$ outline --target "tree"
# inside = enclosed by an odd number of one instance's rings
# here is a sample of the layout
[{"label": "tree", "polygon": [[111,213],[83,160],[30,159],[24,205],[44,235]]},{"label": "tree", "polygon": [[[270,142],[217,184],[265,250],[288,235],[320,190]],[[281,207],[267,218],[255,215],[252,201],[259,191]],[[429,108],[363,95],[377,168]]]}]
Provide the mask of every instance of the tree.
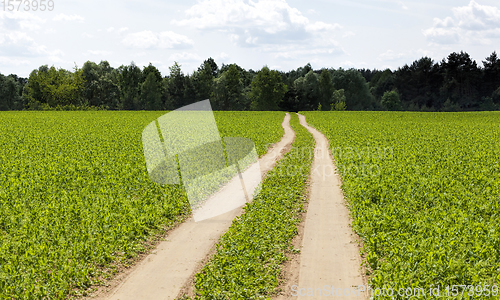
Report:
[{"label": "tree", "polygon": [[82,70],[75,67],[74,73],[61,68],[57,70],[52,66],[49,70],[49,83],[47,87],[50,91],[52,97],[50,98],[48,103],[53,107],[60,105],[63,106],[73,105],[78,106],[82,104],[82,100],[81,95],[83,87],[83,81]]},{"label": "tree", "polygon": [[454,103],[448,98],[443,104],[440,111],[447,112],[455,112],[460,111],[461,108],[460,107],[458,104]]},{"label": "tree", "polygon": [[249,70],[253,72],[246,71],[244,68],[236,64],[228,64],[230,65],[223,64],[219,72],[219,75],[228,71],[231,67],[235,68],[239,72],[239,76],[244,88],[250,86],[255,72],[253,70]]},{"label": "tree", "polygon": [[0,110],[15,110],[22,109],[22,99],[20,93],[21,85],[16,81],[16,77],[10,75],[6,76],[0,74]]},{"label": "tree", "polygon": [[244,95],[243,94],[243,86],[240,75],[240,71],[235,64],[231,64],[229,68],[226,73],[227,89],[229,94],[229,98],[228,105],[226,108],[228,110],[240,109]]},{"label": "tree", "polygon": [[443,60],[441,64],[444,77],[443,85],[441,89],[441,93],[444,98],[449,98],[452,103],[457,104],[464,109],[471,109],[475,107],[478,107],[480,98],[477,88],[481,79],[481,72],[475,61],[472,61],[468,53],[462,51],[459,53],[452,53],[449,55],[447,60]]},{"label": "tree", "polygon": [[310,63],[308,63],[303,67],[299,68],[297,71],[299,75],[299,77],[304,77],[313,70],[313,69]]},{"label": "tree", "polygon": [[75,67],[74,72],[71,72],[61,68],[57,70],[53,65],[50,69],[46,64],[33,71],[31,73],[24,91],[23,96],[27,101],[30,108],[37,109],[41,107],[41,105],[48,105],[49,107],[66,106],[72,105],[79,106],[83,104],[83,99],[82,95],[84,79],[82,70]]},{"label": "tree", "polygon": [[366,82],[370,83],[375,75],[376,75],[381,72],[382,71],[380,71],[376,69],[370,70],[371,69],[366,69],[362,68],[364,69],[358,69],[358,70],[362,75],[365,78]]},{"label": "tree", "polygon": [[324,69],[322,70],[319,80],[319,103],[320,103],[323,110],[328,110],[329,107],[332,99],[333,94],[335,90],[335,89],[333,85],[331,74],[328,70]]},{"label": "tree", "polygon": [[299,96],[297,91],[293,85],[289,86],[286,87],[288,87],[287,91],[284,96],[282,101],[279,104],[280,110],[288,111],[293,112],[298,112],[301,110],[300,105]]},{"label": "tree", "polygon": [[[208,61],[205,61],[191,77],[193,82],[194,87],[197,100],[205,100],[210,98],[213,86],[213,82],[219,69],[211,57]],[[215,66],[211,64],[209,60],[212,61]]]},{"label": "tree", "polygon": [[331,110],[334,111],[344,111],[346,110],[346,106],[345,102],[336,102],[334,105],[332,102],[331,106]]},{"label": "tree", "polygon": [[413,108],[413,110],[418,110],[422,107],[439,107],[443,102],[440,96],[440,88],[443,82],[443,76],[439,73],[441,73],[440,65],[436,63],[429,57],[424,57],[413,62],[410,66],[406,65],[398,69],[394,74],[394,79],[395,87],[399,92],[402,103],[408,108]]},{"label": "tree", "polygon": [[142,76],[145,80],[148,76],[148,75],[152,73],[154,76],[154,80],[155,82],[159,82],[162,80],[162,76],[160,71],[153,65],[150,62],[149,65],[143,69],[142,74],[144,76]]},{"label": "tree", "polygon": [[303,77],[298,78],[294,83],[295,90],[297,91],[299,102],[299,110],[314,110],[318,107],[319,99],[319,84],[318,75],[311,70]]},{"label": "tree", "polygon": [[113,110],[119,108],[120,99],[119,75],[118,70],[112,68],[108,71],[105,71],[101,77],[100,82],[100,96],[102,100],[102,105],[104,108]]},{"label": "tree", "polygon": [[215,78],[216,77],[218,76],[219,70],[218,66],[214,60],[214,59],[210,57],[206,60],[205,60],[203,64],[202,63],[203,68],[210,72],[210,75]]},{"label": "tree", "polygon": [[497,55],[496,50],[488,57],[483,62],[484,70],[482,90],[482,95],[488,97],[493,96],[493,94],[500,86],[500,60]]},{"label": "tree", "polygon": [[100,100],[97,96],[98,93],[100,76],[97,64],[93,62],[88,61],[83,64],[82,70],[82,75],[84,80],[83,91],[82,91],[84,99],[87,101],[90,106],[97,106],[101,105]]},{"label": "tree", "polygon": [[376,100],[380,100],[384,93],[393,89],[394,89],[394,77],[395,77],[393,73],[390,69],[387,69],[382,72],[379,72],[374,76],[369,84],[370,86],[370,90],[372,94],[375,98]]},{"label": "tree", "polygon": [[98,65],[93,62],[87,61],[82,68],[82,75],[84,80],[83,87],[83,97],[85,101],[89,106],[102,107],[109,109],[116,109],[120,101],[120,92],[117,71],[111,67],[107,61],[101,61]]},{"label": "tree", "polygon": [[497,102],[496,103],[500,102],[500,86],[498,89],[493,92],[492,97],[493,101]]},{"label": "tree", "polygon": [[341,90],[335,90],[332,94],[331,101],[330,110],[341,111],[345,111],[347,108],[346,103],[345,105],[346,98],[344,94],[344,89],[339,89]]},{"label": "tree", "polygon": [[184,94],[183,96],[185,104],[183,105],[188,105],[196,102],[200,100],[206,100],[204,99],[197,99],[196,92],[196,90],[192,76],[188,75],[184,77]]},{"label": "tree", "polygon": [[286,85],[282,81],[281,75],[276,70],[271,70],[265,65],[257,74],[254,78],[251,84],[251,90],[249,94],[252,104],[252,109],[262,111],[273,111],[279,109],[279,104],[282,100],[287,90]]},{"label": "tree", "polygon": [[398,92],[394,90],[393,91],[389,91],[385,92],[381,99],[381,103],[384,108],[390,111],[398,111],[402,109],[401,103]]},{"label": "tree", "polygon": [[359,71],[353,69],[345,70],[341,68],[337,70],[333,70],[332,78],[334,85],[335,89],[344,89],[345,93],[347,109],[350,110],[365,110],[373,108],[374,99],[369,90],[366,81]]},{"label": "tree", "polygon": [[123,65],[118,68],[119,76],[118,75],[121,92],[121,99],[120,108],[126,110],[138,110],[145,109],[143,105],[140,98],[140,90],[143,79],[142,78],[142,72],[139,67],[138,68],[133,61],[129,66],[123,66]]},{"label": "tree", "polygon": [[162,81],[163,79],[159,70],[154,66],[150,63],[148,66],[143,69],[142,73],[142,77],[146,79],[144,81],[141,85],[140,94],[141,100],[140,102],[142,107],[146,110],[160,110],[163,108],[162,99]]},{"label": "tree", "polygon": [[144,105],[145,110],[162,110],[161,95],[161,81],[158,81],[158,79],[154,72],[150,72],[147,76],[144,82],[141,87],[141,95],[142,101]]},{"label": "tree", "polygon": [[213,90],[210,98],[212,106],[214,110],[228,110],[230,98],[228,90],[228,86],[225,72],[218,77],[218,78],[214,79]]},{"label": "tree", "polygon": [[236,65],[229,65],[223,73],[218,78],[214,80],[214,86],[211,99],[215,110],[245,110],[249,109],[249,105],[246,97],[245,97],[243,84],[240,78],[240,72]]},{"label": "tree", "polygon": [[170,73],[167,83],[167,91],[169,100],[171,104],[171,109],[177,109],[186,105],[187,103],[184,98],[185,80],[185,76],[181,70],[181,66],[176,61],[172,67],[169,67]]}]

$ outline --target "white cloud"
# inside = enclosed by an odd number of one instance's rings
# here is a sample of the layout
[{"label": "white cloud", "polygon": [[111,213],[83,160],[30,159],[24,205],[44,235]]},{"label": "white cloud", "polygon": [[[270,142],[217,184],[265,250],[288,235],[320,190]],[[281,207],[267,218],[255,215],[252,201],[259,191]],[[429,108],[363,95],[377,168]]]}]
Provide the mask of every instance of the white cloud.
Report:
[{"label": "white cloud", "polygon": [[344,33],[342,37],[345,38],[357,35],[352,31],[346,31],[348,32]]},{"label": "white cloud", "polygon": [[229,57],[229,55],[227,53],[223,52],[221,52],[216,58],[221,60],[226,61]]},{"label": "white cloud", "polygon": [[343,27],[338,24],[329,24],[322,22],[314,22],[316,23],[306,25],[306,30],[310,32],[323,31],[333,30],[342,28]]},{"label": "white cloud", "polygon": [[5,32],[0,33],[0,54],[6,55],[19,56],[26,56],[30,57],[37,56],[43,56],[47,55],[52,56],[62,55],[63,53],[58,50],[49,51],[46,46],[40,45],[31,37],[27,33],[23,32],[15,31]]},{"label": "white cloud", "polygon": [[111,55],[112,53],[111,51],[99,50],[89,50],[85,52],[84,55],[89,55],[102,56]]},{"label": "white cloud", "polygon": [[340,24],[329,24],[322,22],[312,22],[297,9],[289,6],[286,0],[259,0],[255,1],[233,0],[202,0],[185,11],[186,18],[182,20],[173,20],[173,24],[181,26],[190,26],[202,30],[211,30],[228,32],[231,41],[235,42],[242,46],[250,46],[270,44],[281,44],[287,42],[294,42],[307,40],[322,32],[328,32],[340,28]]},{"label": "white cloud", "polygon": [[315,49],[305,50],[307,49],[299,50],[294,50],[283,52],[279,52],[275,54],[275,58],[292,59],[296,59],[301,57],[329,55],[335,55],[344,54],[343,50],[339,48],[327,48],[323,49]]},{"label": "white cloud", "polygon": [[6,12],[0,12],[0,54],[3,57],[16,57],[10,65],[18,66],[26,64],[27,60],[22,58],[31,57],[44,57],[52,61],[57,61],[64,53],[59,50],[50,50],[47,46],[39,44],[32,36],[40,34],[41,25],[47,21],[27,12],[14,12],[16,13]]},{"label": "white cloud", "polygon": [[40,29],[42,24],[43,24],[47,21],[31,13],[22,11],[17,12],[10,12],[0,11],[0,26],[1,32],[10,31],[34,31]]},{"label": "white cloud", "polygon": [[54,21],[74,21],[83,22],[84,20],[84,18],[78,15],[75,14],[71,15],[67,15],[62,13],[51,19]]},{"label": "white cloud", "polygon": [[131,48],[146,49],[156,48],[163,49],[175,49],[190,48],[194,43],[192,40],[185,36],[168,31],[157,33],[150,31],[141,31],[143,32],[132,33],[127,35],[122,41],[122,43]]},{"label": "white cloud", "polygon": [[120,34],[124,32],[129,30],[129,28],[127,27],[123,27],[119,29],[115,29],[114,27],[109,27],[111,28],[106,29],[106,31],[111,33],[112,32],[118,32],[116,33]]},{"label": "white cloud", "polygon": [[405,61],[409,61],[418,59],[422,57],[429,56],[433,56],[433,53],[429,51],[421,49],[408,51],[406,52],[396,52],[391,49],[379,55],[378,60],[379,58],[379,61],[391,62],[403,60]]},{"label": "white cloud", "polygon": [[35,44],[29,49],[31,50],[33,54],[41,56],[48,56],[51,60],[55,61],[59,61],[61,56],[64,56],[64,52],[60,50],[56,49],[57,50],[49,50],[47,46],[43,45],[38,45],[37,43],[33,43]]},{"label": "white cloud", "polygon": [[492,28],[500,28],[500,9],[496,7],[480,5],[473,0],[471,0],[470,4],[465,7],[461,7],[453,8],[453,13],[458,22],[458,27],[463,28],[470,30],[477,31],[488,30]]},{"label": "white cloud", "polygon": [[431,28],[424,31],[424,34],[429,41],[439,44],[455,44],[459,43],[461,39],[462,39],[460,30],[457,28],[444,28],[434,27],[436,28]]},{"label": "white cloud", "polygon": [[319,14],[316,10],[312,9],[308,9],[307,13],[313,15],[319,15]]},{"label": "white cloud", "polygon": [[468,43],[490,44],[492,39],[500,37],[500,10],[498,7],[482,5],[473,0],[471,0],[468,6],[458,7],[452,8],[453,17],[447,17],[444,19],[435,18],[433,26],[423,31],[423,33],[429,41],[439,44],[455,44],[463,42]]},{"label": "white cloud", "polygon": [[196,54],[184,52],[180,53],[175,53],[170,56],[169,60],[172,61],[183,62],[187,62],[202,61],[202,58]]},{"label": "white cloud", "polygon": [[6,57],[0,56],[0,65],[5,66],[13,66],[30,65],[31,63],[29,60],[13,58],[11,57]]},{"label": "white cloud", "polygon": [[303,57],[308,57],[309,60],[314,61],[316,58],[321,57],[325,58],[326,57],[337,56],[341,55],[346,54],[346,51],[341,47],[333,40],[325,40],[323,45],[318,44],[310,45],[288,45],[270,46],[264,49],[264,51],[269,52],[274,52],[274,57],[278,59],[292,60],[299,59]]},{"label": "white cloud", "polygon": [[384,53],[382,53],[379,57],[380,60],[384,61],[388,61],[397,60],[404,56],[404,54],[402,53],[396,53],[392,50],[389,50]]},{"label": "white cloud", "polygon": [[348,69],[350,68],[354,68],[361,67],[359,66],[363,64],[356,64],[350,61],[343,61],[345,62],[341,62],[340,65],[341,66],[344,68]]},{"label": "white cloud", "polygon": [[1,33],[0,36],[0,43],[3,47],[11,45],[21,45],[26,46],[31,44],[35,41],[25,33],[21,32],[9,32],[5,33]]}]

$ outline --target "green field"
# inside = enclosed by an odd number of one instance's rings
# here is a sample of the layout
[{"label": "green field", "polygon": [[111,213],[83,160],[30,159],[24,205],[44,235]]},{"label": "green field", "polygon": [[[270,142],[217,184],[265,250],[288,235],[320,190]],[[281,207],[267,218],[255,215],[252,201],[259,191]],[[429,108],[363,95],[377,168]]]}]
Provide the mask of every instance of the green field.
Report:
[{"label": "green field", "polygon": [[[56,299],[79,293],[89,286],[98,282],[99,278],[105,278],[116,262],[123,262],[145,249],[144,242],[165,231],[168,227],[185,219],[191,211],[183,188],[179,186],[159,186],[149,180],[142,150],[141,133],[145,126],[166,112],[6,112],[0,114],[0,299]],[[285,113],[216,112],[215,116],[222,136],[250,138],[255,142],[258,154],[262,155],[270,144],[278,141],[284,133],[281,124]]]},{"label": "green field", "polygon": [[324,133],[330,142],[330,147],[343,180],[343,189],[352,213],[354,230],[363,238],[365,249],[365,257],[371,272],[371,284],[375,287],[400,288],[441,286],[441,290],[453,285],[464,285],[471,286],[500,284],[500,113],[433,113],[305,112],[308,123]]},{"label": "green field", "polygon": [[314,141],[311,134],[303,127],[299,123],[298,115],[292,114],[290,123],[296,135],[292,148],[277,164],[273,170],[269,172],[262,184],[262,190],[253,200],[244,207],[245,213],[236,219],[226,233],[222,236],[217,245],[217,251],[204,268],[195,275],[195,290],[200,299],[268,299],[278,292],[279,279],[282,271],[282,263],[287,260],[285,254],[296,251],[290,244],[291,240],[298,234],[297,225],[300,221],[300,215],[304,210],[306,184],[313,156],[302,156],[303,149],[312,154],[314,147]]},{"label": "green field", "polygon": [[[183,186],[159,186],[149,179],[143,156],[141,134],[145,126],[167,112],[1,112],[0,120],[0,299],[64,299],[71,295],[79,295],[87,288],[111,276],[115,266],[146,250],[148,243],[190,215],[190,207]],[[362,239],[364,258],[373,288],[400,288],[463,285],[500,285],[500,113],[316,112],[305,112],[308,123],[325,134],[343,182],[342,187],[353,218],[353,227]],[[196,276],[195,292],[203,299],[226,299],[269,298],[275,293],[285,254],[296,250],[290,248],[290,240],[296,235],[311,161],[312,138],[293,114],[291,124],[297,135],[292,149],[264,181],[260,193],[220,240],[217,252]],[[245,137],[254,140],[259,157],[283,135],[283,112],[214,112],[221,137]],[[304,172],[286,172],[298,168]]]}]

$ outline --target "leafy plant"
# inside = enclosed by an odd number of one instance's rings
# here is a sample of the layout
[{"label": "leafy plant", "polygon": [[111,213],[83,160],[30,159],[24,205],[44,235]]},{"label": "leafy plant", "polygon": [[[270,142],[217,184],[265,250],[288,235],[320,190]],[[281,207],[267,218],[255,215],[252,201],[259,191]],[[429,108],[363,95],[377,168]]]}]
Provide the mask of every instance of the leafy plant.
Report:
[{"label": "leafy plant", "polygon": [[[309,123],[327,136],[343,181],[344,194],[348,201],[353,220],[353,227],[363,240],[366,264],[370,267],[371,273],[370,277],[373,288],[400,288],[441,286],[441,290],[451,285],[500,285],[500,151],[498,146],[500,127],[500,113],[446,113],[356,112],[343,113],[329,112],[324,113],[306,112],[306,116]],[[483,294],[482,299],[492,298]]]},{"label": "leafy plant", "polygon": [[297,252],[291,246],[291,240],[297,233],[297,225],[300,221],[299,215],[302,211],[306,184],[312,159],[312,155],[301,155],[305,153],[312,153],[314,145],[314,140],[304,127],[299,124],[297,116],[293,114],[291,124],[296,133],[296,138],[293,147],[267,176],[263,182],[261,191],[252,202],[245,206],[245,213],[235,220],[227,232],[222,236],[217,245],[217,252],[200,272],[195,275],[196,299],[269,299],[276,291],[282,264],[286,259],[285,252]]},{"label": "leafy plant", "polygon": [[[124,262],[146,249],[148,242],[165,233],[167,228],[189,216],[190,210],[184,189],[179,186],[163,186],[152,183],[147,174],[141,140],[141,133],[145,126],[166,112],[6,112],[0,113],[0,202],[0,299],[65,299],[70,295],[84,294],[88,287],[102,283],[101,278],[109,277],[117,263]],[[284,113],[241,113],[215,113],[222,137],[247,137],[254,141],[259,153],[264,153],[269,145],[279,140],[283,132],[281,125]]]}]

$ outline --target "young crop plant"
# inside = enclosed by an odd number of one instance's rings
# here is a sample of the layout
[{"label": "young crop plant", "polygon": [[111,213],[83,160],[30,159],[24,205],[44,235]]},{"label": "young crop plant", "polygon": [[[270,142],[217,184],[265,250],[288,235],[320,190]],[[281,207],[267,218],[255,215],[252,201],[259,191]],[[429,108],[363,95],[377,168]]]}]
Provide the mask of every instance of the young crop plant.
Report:
[{"label": "young crop plant", "polygon": [[[170,227],[188,217],[191,212],[184,189],[179,185],[157,185],[150,180],[146,169],[141,139],[141,133],[145,126],[167,112],[4,112],[0,113],[0,259],[0,299],[63,299],[84,294],[89,287],[100,284],[113,273],[113,267],[128,260],[143,251]],[[257,113],[240,113],[240,119],[229,113],[216,113],[222,136],[251,138],[262,153],[268,143],[275,143],[281,138],[284,113],[261,115]]]},{"label": "young crop plant", "polygon": [[[458,113],[359,112],[306,112],[307,122],[325,134],[329,141],[331,150],[343,181],[342,187],[353,218],[353,228],[361,237],[364,243],[365,261],[371,271],[370,282],[373,288],[392,289],[422,288],[426,293],[421,299],[495,299],[499,297],[500,283],[500,114],[496,112]],[[393,299],[408,299],[397,295]],[[391,297],[376,296],[377,300]]]},{"label": "young crop plant", "polygon": [[[227,232],[222,236],[217,245],[217,252],[200,272],[195,275],[195,285],[196,299],[269,299],[276,292],[282,264],[286,259],[285,253],[290,247],[291,240],[298,233],[297,225],[300,221],[300,214],[305,198],[306,181],[308,179],[314,145],[314,140],[308,131],[299,124],[297,115],[292,115],[291,125],[297,134],[292,148],[268,175],[263,182],[261,191],[252,202],[247,204],[244,208],[245,212],[235,220]],[[312,155],[302,155],[308,152]]]},{"label": "young crop plant", "polygon": [[284,134],[284,130],[281,124],[286,114],[282,112],[258,112],[224,111],[215,111],[214,115],[221,137],[235,137],[239,136],[248,138],[254,142],[256,146],[257,153],[259,157],[265,154],[271,144],[278,142]]}]

